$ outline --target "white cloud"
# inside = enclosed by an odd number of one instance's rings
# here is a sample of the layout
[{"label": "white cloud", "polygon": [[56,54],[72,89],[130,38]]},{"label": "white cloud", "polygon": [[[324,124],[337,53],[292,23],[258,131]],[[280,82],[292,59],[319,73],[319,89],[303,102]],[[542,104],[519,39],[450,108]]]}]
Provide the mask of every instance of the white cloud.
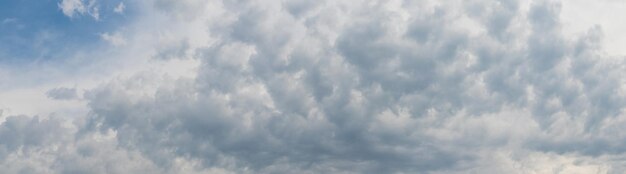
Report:
[{"label": "white cloud", "polygon": [[83,3],[83,1],[81,0],[62,0],[61,3],[58,4],[59,7],[65,15],[71,18],[73,18],[75,14],[76,13],[81,14],[85,13],[87,9]]},{"label": "white cloud", "polygon": [[570,34],[580,32],[585,32],[584,29],[594,27],[601,27],[606,36],[611,36],[609,37],[604,37],[601,43],[608,54],[615,56],[621,56],[626,55],[626,51],[623,49],[622,45],[626,44],[626,39],[622,36],[622,31],[626,30],[626,25],[619,22],[615,22],[614,16],[622,16],[626,15],[626,2],[622,1],[604,0],[591,2],[578,0],[573,0],[571,1],[563,1],[563,9],[561,15],[562,21],[564,25],[564,34]]},{"label": "white cloud", "polygon": [[0,92],[0,109],[6,109],[5,115],[9,116],[12,115],[19,115],[23,114],[28,115],[37,115],[44,116],[52,114],[53,115],[62,115],[71,114],[74,118],[79,116],[74,114],[84,114],[88,113],[88,108],[85,108],[85,104],[84,101],[72,100],[62,97],[71,97],[69,96],[55,96],[59,99],[64,99],[64,101],[59,101],[54,98],[50,98],[45,94],[53,87],[45,86],[37,86],[37,87],[17,89],[7,89],[4,91]]},{"label": "white cloud", "polygon": [[62,0],[58,5],[58,7],[62,10],[63,14],[71,18],[73,18],[77,15],[82,15],[87,14],[94,18],[95,20],[99,20],[99,9],[96,3],[96,0]]},{"label": "white cloud", "polygon": [[101,39],[105,40],[106,41],[115,46],[122,46],[126,44],[126,41],[124,37],[119,33],[110,34],[108,33],[103,33],[101,34],[100,35]]},{"label": "white cloud", "polygon": [[123,14],[125,9],[125,4],[122,2],[120,2],[114,9],[113,11],[116,13],[121,14]]}]

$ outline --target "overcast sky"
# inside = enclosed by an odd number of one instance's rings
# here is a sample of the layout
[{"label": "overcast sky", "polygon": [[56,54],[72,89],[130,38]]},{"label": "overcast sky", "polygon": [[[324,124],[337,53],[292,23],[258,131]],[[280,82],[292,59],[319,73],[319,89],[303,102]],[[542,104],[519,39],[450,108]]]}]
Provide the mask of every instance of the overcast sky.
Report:
[{"label": "overcast sky", "polygon": [[621,173],[626,170],[626,36],[626,1],[607,0],[263,0],[10,0],[0,2],[0,174],[117,174],[140,173],[171,174],[231,174],[353,173],[357,174],[402,173],[541,173]]}]

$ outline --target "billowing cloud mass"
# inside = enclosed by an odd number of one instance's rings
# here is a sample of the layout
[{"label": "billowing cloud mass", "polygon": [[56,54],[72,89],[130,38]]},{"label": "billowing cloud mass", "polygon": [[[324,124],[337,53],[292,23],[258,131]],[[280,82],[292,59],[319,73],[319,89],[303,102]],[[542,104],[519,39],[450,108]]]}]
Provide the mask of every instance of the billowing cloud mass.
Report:
[{"label": "billowing cloud mass", "polygon": [[[127,1],[110,6],[110,12],[134,14],[131,21],[112,31],[97,33],[106,44],[89,51],[95,57],[123,63],[102,63],[104,69],[123,72],[104,79],[88,88],[53,87],[43,95],[60,100],[82,99],[88,111],[82,115],[55,114],[34,116],[0,113],[0,171],[11,173],[318,173],[620,173],[626,169],[626,115],[625,62],[618,56],[608,54],[603,49],[603,27],[598,25],[586,28],[574,34],[564,32],[562,9],[568,6],[566,2],[542,0],[526,1],[511,0],[427,1],[393,0],[306,1],[302,0],[241,1],[197,0],[154,0],[150,1]],[[58,7],[70,18],[77,14],[98,14],[97,1],[63,0]]]}]

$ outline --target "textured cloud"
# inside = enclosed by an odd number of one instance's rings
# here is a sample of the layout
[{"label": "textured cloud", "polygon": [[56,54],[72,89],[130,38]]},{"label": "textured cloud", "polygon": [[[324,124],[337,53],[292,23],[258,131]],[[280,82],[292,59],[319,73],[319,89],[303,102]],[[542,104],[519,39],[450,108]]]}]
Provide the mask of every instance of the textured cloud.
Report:
[{"label": "textured cloud", "polygon": [[[205,166],[230,166],[234,170],[245,168],[258,172],[332,172],[385,173],[445,170],[470,167],[488,157],[488,149],[499,148],[538,151],[544,153],[570,153],[595,156],[610,153],[609,142],[596,145],[584,142],[603,143],[601,128],[606,125],[602,120],[619,116],[623,103],[619,94],[618,67],[611,68],[611,62],[604,62],[594,45],[600,37],[595,29],[570,40],[560,35],[559,4],[544,2],[525,4],[504,1],[495,3],[478,1],[459,4],[397,1],[357,2],[352,6],[338,2],[321,2],[315,5],[301,5],[278,2],[257,3],[251,2],[203,2],[205,7],[223,6],[224,12],[215,16],[194,16],[195,12],[205,10],[200,2],[186,1],[162,9],[177,19],[209,22],[205,29],[216,37],[209,45],[197,47],[185,46],[176,50],[193,51],[202,62],[197,79],[160,82],[177,85],[160,87],[149,97],[135,96],[136,86],[112,85],[92,91],[91,106],[96,116],[88,124],[104,130],[117,130],[120,141],[138,149],[158,160],[167,159],[169,155],[190,157],[202,161]],[[173,153],[157,153],[163,149],[173,149]],[[234,20],[215,21],[217,17]],[[601,78],[614,80],[588,81]],[[284,4],[290,10],[282,11]]]},{"label": "textured cloud", "polygon": [[43,119],[38,117],[16,116],[9,116],[0,126],[0,136],[3,140],[0,144],[0,169],[5,173],[36,174],[79,173],[112,174],[141,173],[224,173],[221,169],[199,168],[194,163],[183,158],[177,158],[171,159],[176,166],[166,170],[157,166],[138,152],[119,148],[113,132],[102,134],[76,134],[75,126],[60,118],[49,118]]},{"label": "textured cloud", "polygon": [[[555,1],[401,1],[240,1],[156,0],[137,4],[141,17],[114,36],[129,36],[115,50],[126,56],[151,55],[150,63],[187,61],[197,64],[191,76],[174,76],[161,69],[150,69],[109,80],[85,93],[90,114],[78,118],[9,116],[1,126],[0,138],[10,140],[0,142],[0,168],[15,173],[349,173],[618,173],[624,170],[623,158],[626,149],[624,129],[626,98],[623,87],[624,62],[609,56],[602,50],[602,27],[593,27],[571,36],[564,35],[560,14],[563,4]],[[72,89],[58,88],[47,92],[51,98],[67,98]],[[104,33],[101,38],[112,41],[114,35]]]}]

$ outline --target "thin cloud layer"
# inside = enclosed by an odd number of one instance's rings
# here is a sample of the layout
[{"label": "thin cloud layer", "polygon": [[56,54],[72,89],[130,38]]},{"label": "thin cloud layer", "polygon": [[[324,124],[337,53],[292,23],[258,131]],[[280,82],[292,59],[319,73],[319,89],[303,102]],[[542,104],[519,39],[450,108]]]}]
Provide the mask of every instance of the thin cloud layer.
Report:
[{"label": "thin cloud layer", "polygon": [[[149,64],[189,61],[197,66],[179,67],[193,70],[193,75],[179,76],[149,68],[125,77],[115,77],[84,93],[89,115],[74,117],[49,117],[7,116],[0,129],[0,145],[0,170],[16,173],[571,173],[618,173],[623,171],[624,143],[625,99],[622,80],[624,62],[609,56],[602,50],[602,27],[592,27],[572,37],[564,35],[560,12],[563,4],[556,1],[401,1],[240,1],[158,0],[134,4],[140,15],[135,23],[100,36],[114,45],[116,51],[130,59],[137,55],[150,56]],[[57,88],[49,91],[47,96],[57,99],[77,98],[75,89]],[[125,36],[123,44],[114,44],[116,36]]]}]

